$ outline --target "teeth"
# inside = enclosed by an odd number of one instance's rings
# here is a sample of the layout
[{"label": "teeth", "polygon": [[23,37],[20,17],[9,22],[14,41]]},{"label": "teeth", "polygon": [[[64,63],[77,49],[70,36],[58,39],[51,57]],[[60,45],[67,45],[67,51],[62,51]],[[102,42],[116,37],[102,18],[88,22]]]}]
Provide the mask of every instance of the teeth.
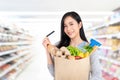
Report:
[{"label": "teeth", "polygon": [[73,33],[68,33],[70,35]]},{"label": "teeth", "polygon": [[69,35],[73,34],[71,33],[73,32],[68,32]]}]

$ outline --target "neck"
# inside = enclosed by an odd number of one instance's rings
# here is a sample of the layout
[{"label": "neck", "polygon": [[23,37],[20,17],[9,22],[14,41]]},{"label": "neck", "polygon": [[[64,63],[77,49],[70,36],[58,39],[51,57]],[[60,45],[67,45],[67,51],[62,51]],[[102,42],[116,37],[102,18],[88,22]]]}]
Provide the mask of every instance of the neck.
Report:
[{"label": "neck", "polygon": [[73,38],[75,39],[71,39],[70,44],[72,46],[73,46],[77,47],[83,40],[80,38]]}]

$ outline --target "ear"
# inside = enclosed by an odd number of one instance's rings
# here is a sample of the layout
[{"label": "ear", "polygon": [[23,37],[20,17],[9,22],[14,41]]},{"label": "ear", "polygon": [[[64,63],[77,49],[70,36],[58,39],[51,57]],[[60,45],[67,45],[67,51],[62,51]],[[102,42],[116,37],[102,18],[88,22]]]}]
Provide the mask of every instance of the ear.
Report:
[{"label": "ear", "polygon": [[79,28],[83,27],[82,26],[82,22],[79,23]]}]

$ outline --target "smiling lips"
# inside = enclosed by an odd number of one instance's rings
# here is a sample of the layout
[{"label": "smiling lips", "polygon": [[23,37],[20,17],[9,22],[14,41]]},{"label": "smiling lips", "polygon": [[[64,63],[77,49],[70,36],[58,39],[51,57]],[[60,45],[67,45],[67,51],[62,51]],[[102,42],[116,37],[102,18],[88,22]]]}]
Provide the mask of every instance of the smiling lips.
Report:
[{"label": "smiling lips", "polygon": [[75,32],[72,31],[67,33],[69,34],[67,35],[71,35]]}]

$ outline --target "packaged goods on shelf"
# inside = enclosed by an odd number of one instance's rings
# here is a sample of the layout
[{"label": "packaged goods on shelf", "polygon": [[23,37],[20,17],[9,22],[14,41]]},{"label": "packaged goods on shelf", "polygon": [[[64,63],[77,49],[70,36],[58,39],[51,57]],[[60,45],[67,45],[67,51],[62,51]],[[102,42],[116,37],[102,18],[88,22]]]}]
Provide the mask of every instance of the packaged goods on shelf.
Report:
[{"label": "packaged goods on shelf", "polygon": [[99,35],[105,35],[119,33],[120,31],[120,26],[109,26],[105,27],[102,27],[98,29],[89,31],[85,33],[89,36],[89,37]]},{"label": "packaged goods on shelf", "polygon": [[[110,77],[112,77],[112,78],[117,78],[119,80],[120,79],[119,74],[120,74],[119,68],[120,69],[120,64],[116,63],[113,62],[112,60],[111,61],[109,60],[108,61],[106,60],[108,58],[100,60],[101,64],[104,66],[102,67],[102,71],[104,71],[103,74],[104,76],[103,77],[106,77],[106,76],[110,78]],[[104,75],[104,72],[105,72],[110,75],[109,76],[106,75]],[[110,61],[109,63],[108,61]],[[111,76],[110,76],[111,75]],[[110,80],[111,80],[111,79]]]},{"label": "packaged goods on shelf", "polygon": [[120,12],[115,12],[113,15],[108,18],[110,20],[108,21],[113,21],[117,19],[120,19]]},{"label": "packaged goods on shelf", "polygon": [[110,74],[105,71],[102,71],[103,74],[102,75],[104,79],[105,80],[119,80],[119,78],[118,77],[114,77],[113,74]]},{"label": "packaged goods on shelf", "polygon": [[108,46],[112,48],[110,49],[114,51],[119,49],[120,45],[120,39],[116,38],[110,38],[112,39],[106,38],[101,38],[97,39],[102,43],[103,46]]},{"label": "packaged goods on shelf", "polygon": [[99,60],[100,58],[100,62],[103,68],[102,69],[102,73],[105,80],[120,80],[120,76],[119,78],[120,72],[120,61],[119,63],[120,59],[120,36],[119,38],[120,34],[120,12],[117,12],[111,16],[109,16],[103,24],[97,26],[97,27],[95,26],[94,28],[90,29],[86,32],[89,38],[93,37],[98,40],[102,43],[102,45],[99,49],[99,52],[101,52],[100,56]]},{"label": "packaged goods on shelf", "polygon": [[[101,27],[101,28],[94,30],[98,33],[96,34],[92,34],[95,35],[102,35],[106,34],[106,31],[107,27]],[[93,30],[93,32],[94,32],[94,31]]]},{"label": "packaged goods on shelf", "polygon": [[107,26],[106,33],[107,34],[119,33],[120,31],[120,26],[109,26],[108,28]]},{"label": "packaged goods on shelf", "polygon": [[[26,62],[28,62],[29,63],[31,55],[30,50],[32,42],[32,35],[31,37],[28,33],[27,35],[23,29],[23,31],[19,31],[22,29],[15,27],[17,26],[9,26],[1,25],[0,23],[0,80],[15,80],[16,77],[19,72],[20,71],[15,68],[18,68],[19,65],[23,65],[24,66],[23,68],[27,67],[26,66]],[[12,74],[16,73],[15,74],[17,75],[12,76]]]},{"label": "packaged goods on shelf", "polygon": [[111,58],[117,61],[120,61],[120,50],[117,50],[112,52],[114,53],[111,55]]}]

